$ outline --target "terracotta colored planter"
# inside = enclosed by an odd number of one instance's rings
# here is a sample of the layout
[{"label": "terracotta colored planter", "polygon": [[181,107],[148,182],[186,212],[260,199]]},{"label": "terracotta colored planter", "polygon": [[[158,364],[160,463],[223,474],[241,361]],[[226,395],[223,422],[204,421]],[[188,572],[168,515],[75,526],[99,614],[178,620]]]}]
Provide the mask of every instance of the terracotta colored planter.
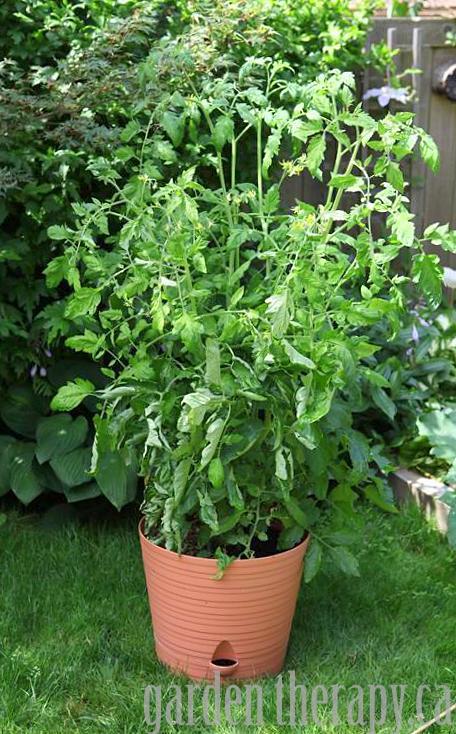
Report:
[{"label": "terracotta colored planter", "polygon": [[229,675],[236,679],[252,678],[280,672],[284,663],[308,539],[292,549],[272,556],[234,561],[229,567],[221,580],[215,580],[216,560],[176,554],[152,543],[143,534],[141,521],[139,532],[154,633],[156,653],[159,659],[174,671],[196,679],[212,679],[216,670],[225,676]]}]

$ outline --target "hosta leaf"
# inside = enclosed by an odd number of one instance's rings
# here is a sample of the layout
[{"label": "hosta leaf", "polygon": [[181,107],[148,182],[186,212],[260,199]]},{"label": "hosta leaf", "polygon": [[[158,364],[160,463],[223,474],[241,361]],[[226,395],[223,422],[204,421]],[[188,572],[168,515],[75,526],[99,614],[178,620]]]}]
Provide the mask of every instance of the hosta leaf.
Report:
[{"label": "hosta leaf", "polygon": [[29,438],[34,438],[38,423],[43,417],[46,410],[46,402],[36,396],[31,387],[23,385],[9,388],[7,395],[2,399],[0,409],[0,414],[3,421],[11,430],[20,435]]},{"label": "hosta leaf", "polygon": [[101,490],[96,482],[91,482],[86,484],[80,485],[76,487],[65,487],[65,496],[68,502],[72,503],[94,498],[101,495]]},{"label": "hosta leaf", "polygon": [[10,491],[11,487],[10,478],[11,462],[15,444],[17,440],[10,436],[1,436],[0,438],[0,497]]},{"label": "hosta leaf", "polygon": [[137,476],[136,475],[136,465],[134,456],[125,451],[112,451],[104,453],[99,457],[95,477],[96,481],[103,493],[119,511],[124,505],[133,500],[136,493]]},{"label": "hosta leaf", "polygon": [[35,444],[31,443],[24,443],[17,441],[11,450],[10,476],[11,488],[20,501],[27,505],[41,493],[43,489],[37,476],[34,470],[34,465]]},{"label": "hosta leaf", "polygon": [[39,463],[43,463],[55,456],[65,454],[82,445],[86,438],[88,430],[87,420],[81,415],[74,420],[70,414],[61,414],[42,419],[38,425],[36,436],[37,441],[36,456]]},{"label": "hosta leaf", "polygon": [[432,447],[431,453],[436,456],[450,462],[454,462],[456,458],[456,410],[448,411],[441,409],[432,411],[427,413],[423,413],[417,421],[417,426],[419,434],[427,438]]},{"label": "hosta leaf", "polygon": [[448,540],[450,547],[456,550],[456,507],[453,507],[450,512],[448,518]]},{"label": "hosta leaf", "polygon": [[449,484],[456,484],[456,449],[455,452],[455,456],[452,464],[449,470],[444,479],[445,482]]},{"label": "hosta leaf", "polygon": [[49,463],[42,464],[36,463],[34,466],[34,471],[40,483],[45,491],[55,492],[60,494],[64,493],[65,486],[56,475]]},{"label": "hosta leaf", "polygon": [[59,479],[67,486],[72,487],[87,483],[90,479],[89,473],[91,464],[91,448],[79,448],[62,455],[54,456],[50,462],[52,468]]}]

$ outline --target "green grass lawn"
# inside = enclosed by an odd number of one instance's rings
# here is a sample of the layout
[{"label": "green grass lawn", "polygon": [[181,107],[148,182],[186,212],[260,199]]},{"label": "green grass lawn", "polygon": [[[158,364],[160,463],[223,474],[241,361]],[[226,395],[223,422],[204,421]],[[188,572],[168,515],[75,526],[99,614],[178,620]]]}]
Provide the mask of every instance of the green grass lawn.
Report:
[{"label": "green grass lawn", "polygon": [[[145,685],[163,685],[165,703],[174,695],[172,684],[184,682],[170,675],[155,659],[141,562],[134,520],[130,517],[102,525],[74,524],[52,531],[41,526],[33,517],[9,513],[7,522],[0,528],[0,734],[60,734],[64,732],[138,734],[154,730],[143,722],[143,698]],[[297,683],[333,685],[406,684],[405,721],[415,713],[415,689],[421,684],[448,684],[456,692],[456,560],[444,541],[412,510],[393,517],[366,510],[366,528],[360,553],[362,576],[358,579],[323,574],[302,589],[285,670],[295,670]],[[223,723],[215,727],[202,721],[199,707],[193,728],[163,723],[160,731],[229,732],[288,732],[292,728],[275,724],[274,679],[265,685],[264,725],[245,727],[242,705],[238,711],[238,724]],[[308,725],[305,732],[367,732],[369,727],[344,724],[332,727],[330,709],[321,706],[322,726]],[[389,734],[394,730],[394,716],[376,731]],[[415,727],[405,724],[401,731],[410,733]],[[430,731],[455,731],[451,728],[436,727]],[[431,717],[433,693],[427,701]]]}]

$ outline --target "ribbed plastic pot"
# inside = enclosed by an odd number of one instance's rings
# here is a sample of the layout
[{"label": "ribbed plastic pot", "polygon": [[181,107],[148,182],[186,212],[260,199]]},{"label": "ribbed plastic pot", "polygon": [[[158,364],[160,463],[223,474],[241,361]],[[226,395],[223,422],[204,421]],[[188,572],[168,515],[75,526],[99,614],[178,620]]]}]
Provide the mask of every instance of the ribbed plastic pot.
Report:
[{"label": "ribbed plastic pot", "polygon": [[214,580],[217,569],[216,560],[177,554],[156,545],[144,537],[142,521],[139,532],[157,656],[165,664],[174,671],[196,680],[212,679],[215,671],[238,680],[277,674],[283,668],[302,572],[304,556],[308,545],[308,538],[294,548],[268,557],[236,560],[228,567],[222,579]]}]

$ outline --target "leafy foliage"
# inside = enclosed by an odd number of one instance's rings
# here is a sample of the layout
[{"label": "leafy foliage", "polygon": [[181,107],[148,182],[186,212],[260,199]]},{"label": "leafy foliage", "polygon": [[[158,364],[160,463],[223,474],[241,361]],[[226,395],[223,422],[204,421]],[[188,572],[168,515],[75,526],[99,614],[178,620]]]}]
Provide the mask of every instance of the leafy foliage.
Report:
[{"label": "leafy foliage", "polygon": [[[12,490],[20,501],[27,505],[44,492],[52,491],[61,495],[69,502],[77,502],[104,494],[118,509],[134,498],[136,491],[136,471],[119,455],[115,466],[107,468],[95,481],[91,473],[93,433],[90,429],[88,420],[82,415],[75,417],[68,413],[49,415],[48,401],[37,396],[29,385],[17,385],[12,388],[8,397],[4,400],[0,411],[3,422],[12,431],[12,435],[0,435],[0,497]],[[128,487],[122,484],[122,475],[128,476]]]},{"label": "leafy foliage", "polygon": [[[190,52],[195,58],[194,83],[200,77],[243,62],[258,47],[262,53],[286,61],[301,77],[312,78],[318,71],[336,66],[347,68],[365,63],[363,44],[373,4],[367,0],[353,10],[347,0],[322,0],[301,6],[285,0],[265,4],[260,0],[213,2],[195,0],[191,2],[88,0],[69,2],[15,0],[0,10],[2,25],[0,77],[1,86],[0,131],[3,143],[0,155],[0,221],[2,244],[0,251],[0,334],[5,347],[0,358],[0,383],[7,384],[33,369],[38,389],[47,370],[61,355],[46,352],[42,330],[50,313],[58,335],[64,319],[55,302],[63,261],[56,260],[45,280],[41,272],[56,255],[64,257],[64,236],[51,241],[46,229],[62,233],[62,222],[72,223],[70,202],[95,197],[103,199],[113,166],[121,186],[131,177],[136,126],[146,124],[152,110],[166,103],[174,57],[170,52],[177,44],[182,50],[177,69],[173,69],[175,89],[179,90],[183,79],[181,69]],[[179,144],[184,128],[196,125],[191,115],[184,122],[173,109],[165,110],[163,120],[164,139],[156,143],[165,164],[164,176],[174,175],[177,167],[191,166],[198,149],[187,144],[177,159],[168,143]],[[176,38],[182,34],[179,40],[156,43],[160,38]]]},{"label": "leafy foliage", "polygon": [[[360,493],[384,509],[393,509],[378,469],[389,469],[379,447],[369,443],[353,422],[368,390],[390,422],[396,417],[389,381],[371,361],[378,347],[369,341],[368,332],[375,323],[394,335],[405,310],[404,283],[413,288],[413,278],[395,273],[392,263],[403,249],[422,259],[426,240],[417,238],[402,187],[388,181],[388,167],[413,151],[423,133],[413,127],[412,114],[402,113],[375,120],[354,103],[354,76],[337,70],[303,86],[285,80],[283,64],[259,57],[221,75],[192,84],[194,69],[188,59],[187,94],[170,89],[168,101],[154,111],[146,126],[130,128],[131,139],[140,137],[140,154],[128,151],[133,174],[125,186],[119,186],[116,168],[97,173],[111,188],[112,196],[75,205],[76,225],[66,229],[65,254],[58,267],[71,292],[61,302],[61,312],[72,315],[63,332],[67,342],[99,361],[108,382],[104,390],[93,390],[99,403],[92,471],[97,480],[117,452],[134,455],[147,484],[144,506],[147,533],[170,549],[199,554],[252,555],[276,533],[280,550],[291,547],[311,528],[314,536],[310,576],[317,572],[323,549],[344,572],[357,574],[357,562],[348,548],[356,521],[354,506]],[[324,178],[325,152],[331,144],[337,149],[325,203],[316,207],[301,201],[288,213],[280,208],[280,190],[285,179],[307,169],[313,176]],[[170,180],[166,170],[187,147],[198,150],[195,164]],[[247,136],[255,141],[255,174],[247,180],[241,154]],[[59,390],[52,407],[65,409],[72,384]],[[385,233],[376,239],[371,224],[373,214],[385,217]],[[81,299],[91,307],[79,310]],[[449,233],[444,240],[453,248]]]}]

